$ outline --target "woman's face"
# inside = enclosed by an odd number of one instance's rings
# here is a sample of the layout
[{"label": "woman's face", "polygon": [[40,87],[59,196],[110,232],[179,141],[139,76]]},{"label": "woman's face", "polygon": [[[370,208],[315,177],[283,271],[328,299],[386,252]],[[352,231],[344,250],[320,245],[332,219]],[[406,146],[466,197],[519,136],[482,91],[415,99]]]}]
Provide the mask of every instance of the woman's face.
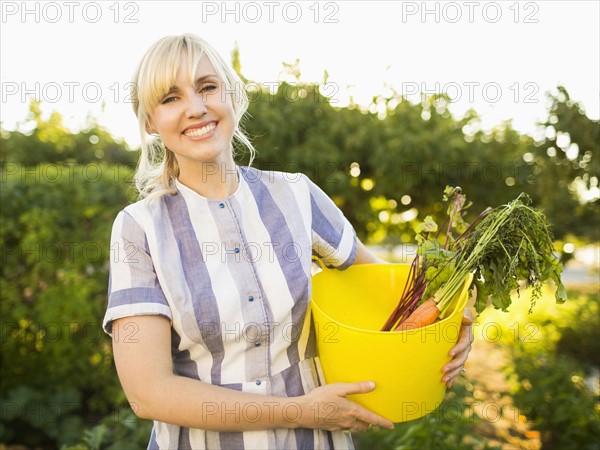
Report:
[{"label": "woman's face", "polygon": [[218,77],[214,68],[207,56],[203,55],[197,67],[194,79],[194,84],[190,84],[187,58],[182,60],[174,86],[170,90],[159,102],[152,113],[148,131],[158,133],[161,137],[164,145],[175,154],[182,175],[196,167],[201,163],[209,163],[229,166],[233,161],[231,147],[235,125],[235,118],[232,100],[223,83]]}]

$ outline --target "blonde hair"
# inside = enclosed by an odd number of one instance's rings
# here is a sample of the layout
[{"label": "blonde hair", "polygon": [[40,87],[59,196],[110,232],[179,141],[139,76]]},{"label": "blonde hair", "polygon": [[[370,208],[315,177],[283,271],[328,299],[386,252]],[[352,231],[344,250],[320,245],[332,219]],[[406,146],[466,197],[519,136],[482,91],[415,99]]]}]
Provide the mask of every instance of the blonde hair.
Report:
[{"label": "blonde hair", "polygon": [[244,83],[238,75],[206,41],[193,34],[184,34],[179,36],[167,36],[156,42],[145,54],[138,65],[133,77],[132,90],[133,109],[138,119],[141,139],[141,154],[135,177],[135,182],[140,198],[153,197],[175,192],[174,182],[179,174],[179,168],[173,152],[166,148],[159,137],[152,138],[147,131],[147,126],[150,122],[152,112],[162,98],[174,84],[183,56],[188,58],[190,73],[190,80],[194,79],[196,68],[203,55],[207,56],[224,85],[225,91],[230,93],[236,122],[234,132],[234,144],[240,144],[250,151],[250,164],[255,156],[255,149],[243,130],[241,124],[249,105]]}]

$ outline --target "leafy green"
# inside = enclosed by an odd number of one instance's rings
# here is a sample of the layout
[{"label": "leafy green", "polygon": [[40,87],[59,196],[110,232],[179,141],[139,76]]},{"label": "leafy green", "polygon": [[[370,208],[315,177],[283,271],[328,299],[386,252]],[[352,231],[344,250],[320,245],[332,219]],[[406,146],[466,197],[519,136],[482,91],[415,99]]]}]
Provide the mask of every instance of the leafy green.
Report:
[{"label": "leafy green", "polygon": [[[549,280],[553,280],[556,286],[555,299],[560,304],[567,299],[566,290],[561,280],[562,265],[553,252],[553,242],[548,222],[543,213],[532,208],[530,198],[524,193],[508,204],[484,210],[470,225],[463,220],[464,210],[470,206],[460,187],[446,187],[443,200],[448,202],[446,227],[446,234],[443,245],[440,243],[439,228],[430,216],[426,217],[425,221],[416,227],[418,250],[409,273],[407,284],[396,308],[383,326],[382,331],[390,330],[407,319],[422,301],[433,297],[440,311],[439,318],[444,319],[454,310],[456,295],[469,274],[473,274],[473,283],[477,288],[476,311],[480,312],[487,307],[490,296],[494,308],[506,311],[512,302],[511,291],[518,290],[522,281],[532,287],[530,312],[540,296],[542,285]],[[453,229],[460,233],[456,238],[452,233]]]},{"label": "leafy green", "polygon": [[540,296],[543,283],[551,279],[556,283],[555,299],[559,304],[566,300],[566,290],[561,281],[562,265],[554,254],[552,238],[546,217],[541,212],[531,208],[529,196],[522,194],[509,204],[494,209],[475,225],[473,233],[461,242],[460,254],[464,257],[464,270],[474,271],[477,289],[476,311],[480,312],[486,307],[488,297],[492,297],[492,306],[505,312],[511,303],[511,291],[519,289],[519,283],[525,281],[532,289],[530,311]]},{"label": "leafy green", "polygon": [[[474,273],[474,283],[477,288],[476,311],[481,312],[487,305],[490,297],[494,308],[506,311],[512,302],[511,292],[518,289],[523,281],[532,288],[530,312],[540,296],[542,285],[549,280],[553,280],[556,286],[555,299],[560,304],[567,299],[566,290],[561,280],[562,265],[554,254],[552,237],[549,224],[543,213],[532,208],[530,198],[524,193],[508,204],[484,211],[469,225],[463,221],[464,209],[469,206],[460,188],[447,187],[444,193],[444,200],[449,202],[447,233],[444,245],[440,246],[437,235],[433,240],[422,233],[418,254],[424,256],[420,266],[424,271],[427,287],[423,294],[423,298],[435,297],[443,318],[451,309],[451,301],[469,273]],[[452,235],[453,228],[462,233],[457,238]],[[427,227],[433,229],[430,223]]]}]

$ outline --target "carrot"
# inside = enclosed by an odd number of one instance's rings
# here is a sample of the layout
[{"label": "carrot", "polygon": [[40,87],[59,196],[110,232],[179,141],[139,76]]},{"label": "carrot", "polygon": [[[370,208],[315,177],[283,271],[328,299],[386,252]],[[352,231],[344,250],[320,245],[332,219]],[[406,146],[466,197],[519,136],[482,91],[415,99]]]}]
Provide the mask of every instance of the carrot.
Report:
[{"label": "carrot", "polygon": [[395,331],[402,331],[414,329],[429,325],[435,322],[439,315],[440,311],[433,297],[431,297],[422,304],[404,320],[400,322],[394,330]]}]

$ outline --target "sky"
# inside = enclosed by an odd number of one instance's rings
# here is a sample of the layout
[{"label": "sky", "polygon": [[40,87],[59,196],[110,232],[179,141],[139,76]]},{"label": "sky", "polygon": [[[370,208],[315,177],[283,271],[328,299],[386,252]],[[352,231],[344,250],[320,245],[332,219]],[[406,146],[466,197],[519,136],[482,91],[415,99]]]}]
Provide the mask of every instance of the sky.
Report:
[{"label": "sky", "polygon": [[509,119],[518,131],[535,135],[536,122],[547,118],[547,93],[564,84],[573,99],[583,104],[588,117],[600,118],[600,1],[506,1],[319,1],[227,1],[57,1],[43,2],[2,1],[0,37],[1,117],[3,128],[10,130],[23,125],[31,96],[41,101],[46,116],[53,110],[63,114],[66,125],[75,130],[84,127],[89,117],[96,117],[99,123],[135,148],[139,143],[138,128],[128,96],[128,84],[141,55],[162,36],[190,32],[205,38],[228,60],[236,44],[239,48],[244,76],[259,83],[275,86],[284,79],[283,64],[298,61],[303,82],[322,82],[325,70],[329,77],[322,91],[337,107],[347,105],[351,95],[358,104],[368,104],[373,96],[390,93],[389,87],[417,102],[421,93],[447,93],[453,100],[449,108],[457,118],[473,107],[481,116],[484,130]]}]

